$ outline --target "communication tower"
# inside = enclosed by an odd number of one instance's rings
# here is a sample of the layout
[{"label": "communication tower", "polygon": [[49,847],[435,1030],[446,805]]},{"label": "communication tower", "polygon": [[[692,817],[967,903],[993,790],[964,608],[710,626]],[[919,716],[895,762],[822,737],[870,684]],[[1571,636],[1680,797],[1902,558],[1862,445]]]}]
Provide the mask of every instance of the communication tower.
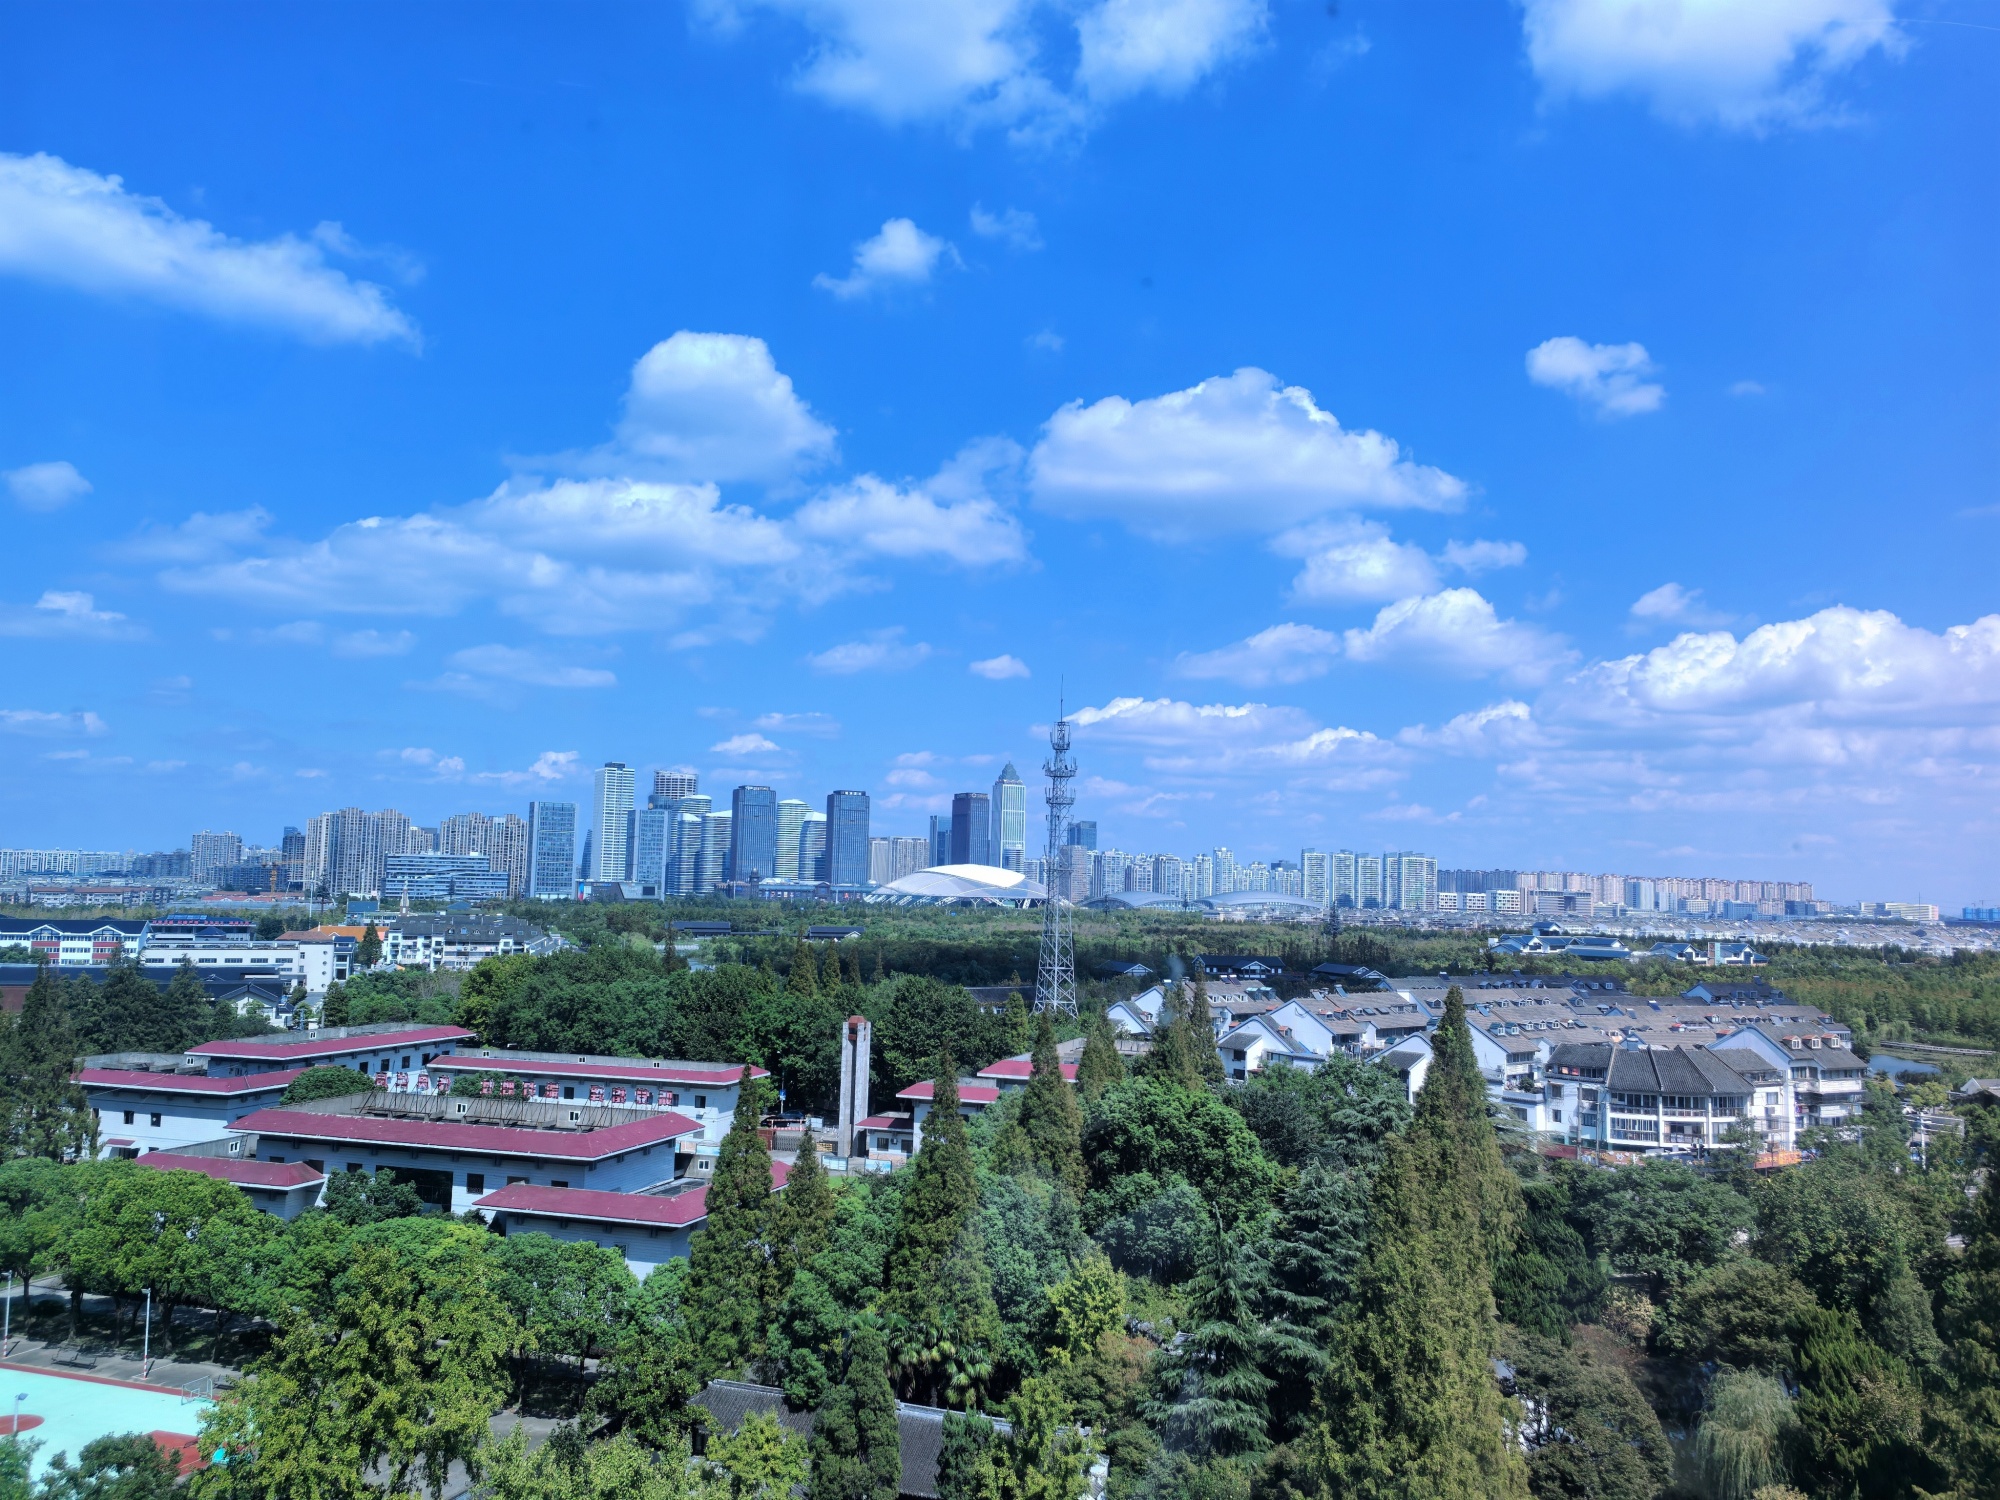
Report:
[{"label": "communication tower", "polygon": [[1070,725],[1059,702],[1059,715],[1050,732],[1051,754],[1043,768],[1046,777],[1047,841],[1044,875],[1046,890],[1034,1010],[1038,1012],[1051,1011],[1074,1017],[1077,1012],[1069,860],[1073,852],[1067,838],[1076,766],[1069,753],[1071,740]]}]

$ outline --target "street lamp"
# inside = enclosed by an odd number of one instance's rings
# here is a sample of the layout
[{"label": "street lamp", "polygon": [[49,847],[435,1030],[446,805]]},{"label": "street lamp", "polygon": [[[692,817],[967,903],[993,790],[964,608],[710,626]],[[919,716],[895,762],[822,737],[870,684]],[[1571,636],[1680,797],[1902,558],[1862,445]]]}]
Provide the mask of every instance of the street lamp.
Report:
[{"label": "street lamp", "polygon": [[152,1292],[149,1286],[145,1291],[145,1317],[142,1348],[142,1379],[149,1375],[150,1359],[150,1333]]},{"label": "street lamp", "polygon": [[10,1268],[6,1274],[6,1286],[4,1305],[0,1305],[0,1358],[4,1358],[11,1346],[11,1312],[14,1274]]}]

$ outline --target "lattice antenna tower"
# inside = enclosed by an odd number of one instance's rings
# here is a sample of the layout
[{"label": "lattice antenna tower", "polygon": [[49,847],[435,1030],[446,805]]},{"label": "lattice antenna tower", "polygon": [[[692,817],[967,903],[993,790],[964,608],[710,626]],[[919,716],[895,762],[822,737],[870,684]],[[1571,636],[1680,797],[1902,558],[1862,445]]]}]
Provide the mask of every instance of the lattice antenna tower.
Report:
[{"label": "lattice antenna tower", "polygon": [[1070,755],[1071,729],[1059,699],[1059,715],[1050,732],[1051,755],[1042,766],[1047,780],[1047,847],[1044,865],[1045,895],[1042,932],[1034,1011],[1054,1011],[1073,1018],[1077,1013],[1072,910],[1069,900],[1068,835],[1076,765]]}]

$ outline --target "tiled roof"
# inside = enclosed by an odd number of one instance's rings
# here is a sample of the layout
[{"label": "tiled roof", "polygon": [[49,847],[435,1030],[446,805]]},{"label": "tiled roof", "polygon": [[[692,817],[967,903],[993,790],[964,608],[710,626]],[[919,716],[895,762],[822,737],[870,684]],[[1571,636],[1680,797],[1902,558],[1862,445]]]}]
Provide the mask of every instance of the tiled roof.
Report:
[{"label": "tiled roof", "polygon": [[[1028,1079],[1032,1073],[1032,1058],[1026,1055],[1002,1059],[979,1071],[977,1077],[1008,1081]],[[1060,1067],[1065,1080],[1073,1083],[1076,1079],[1077,1067],[1076,1063],[1061,1063]]]},{"label": "tiled roof", "polygon": [[[657,1083],[662,1082],[723,1087],[742,1082],[743,1065],[704,1064],[679,1061],[635,1059],[587,1061],[524,1058],[497,1048],[456,1052],[432,1061],[433,1071],[504,1072]],[[754,1067],[749,1070],[755,1077],[769,1077],[768,1071]]]},{"label": "tiled roof", "polygon": [[[997,1101],[1000,1092],[997,1086],[992,1086],[961,1082],[959,1089],[962,1104],[975,1104],[988,1105]],[[936,1083],[932,1080],[924,1080],[899,1092],[896,1098],[917,1101],[931,1101],[934,1097]]]},{"label": "tiled roof", "polygon": [[133,1088],[173,1093],[237,1096],[281,1090],[307,1069],[299,1067],[234,1078],[159,1072],[133,1069],[84,1068],[75,1075],[75,1081],[86,1086]]},{"label": "tiled roof", "polygon": [[323,1181],[326,1175],[301,1162],[282,1163],[176,1154],[171,1152],[150,1152],[137,1159],[139,1165],[160,1170],[188,1170],[244,1187],[289,1189]]},{"label": "tiled roof", "polygon": [[361,1114],[337,1114],[275,1108],[257,1111],[229,1126],[231,1130],[294,1138],[591,1161],[650,1146],[666,1144],[702,1129],[696,1122],[670,1110],[650,1117],[587,1131],[570,1131]]},{"label": "tiled roof", "polygon": [[909,1125],[912,1119],[911,1115],[873,1115],[857,1122],[855,1128],[876,1130],[891,1129]]},{"label": "tiled roof", "polygon": [[[935,1500],[943,1442],[944,1409],[897,1402],[900,1466],[899,1495],[921,1500]],[[712,1429],[733,1434],[751,1414],[770,1414],[795,1435],[809,1438],[814,1424],[814,1412],[792,1410],[780,1389],[731,1381],[712,1381],[693,1400],[707,1412]],[[1013,1427],[1004,1419],[991,1419],[996,1432],[1010,1436]]]},{"label": "tiled roof", "polygon": [[296,1042],[266,1043],[253,1040],[225,1040],[205,1043],[187,1049],[190,1056],[243,1060],[299,1059],[418,1045],[429,1042],[456,1041],[474,1038],[475,1032],[453,1026],[422,1026],[405,1030],[347,1036],[343,1038],[314,1038]]},{"label": "tiled roof", "polygon": [[1720,1093],[1737,1095],[1748,1091],[1749,1084],[1726,1063],[1703,1048],[1675,1047],[1667,1048],[1613,1049],[1608,1085],[1619,1091],[1690,1095]]},{"label": "tiled roof", "polygon": [[[555,1188],[522,1183],[509,1185],[476,1201],[474,1207],[484,1210],[502,1210],[539,1217],[580,1219],[655,1227],[685,1227],[705,1219],[707,1185],[666,1194],[624,1193],[589,1189]],[[773,1190],[784,1188],[791,1169],[785,1163],[772,1163]]]}]

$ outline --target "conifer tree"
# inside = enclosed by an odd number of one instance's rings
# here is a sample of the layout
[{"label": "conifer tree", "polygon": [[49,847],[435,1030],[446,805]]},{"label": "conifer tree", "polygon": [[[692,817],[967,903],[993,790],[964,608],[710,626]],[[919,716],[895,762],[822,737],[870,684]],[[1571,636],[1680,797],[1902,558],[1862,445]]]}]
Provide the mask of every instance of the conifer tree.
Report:
[{"label": "conifer tree", "polygon": [[1141,1058],[1137,1071],[1142,1075],[1180,1087],[1196,1089],[1201,1087],[1200,1062],[1189,1042],[1190,1034],[1184,1019],[1184,993],[1187,987],[1184,982],[1170,989],[1162,1005],[1151,1048]]},{"label": "conifer tree", "polygon": [[840,949],[838,941],[830,941],[824,945],[821,957],[821,993],[828,993],[838,989],[843,984],[843,978]]},{"label": "conifer tree", "polygon": [[811,1132],[807,1131],[783,1192],[773,1200],[771,1242],[774,1278],[773,1297],[783,1299],[798,1271],[807,1268],[831,1239],[835,1210],[832,1191]]},{"label": "conifer tree", "polygon": [[344,1027],[349,1023],[350,1009],[344,986],[337,981],[330,983],[322,1002],[322,1025],[329,1027]]},{"label": "conifer tree", "polygon": [[122,957],[111,965],[92,993],[80,1042],[91,1050],[180,1051],[193,1041],[167,1012],[160,991],[135,962]]},{"label": "conifer tree", "polygon": [[859,947],[849,950],[846,956],[846,971],[848,982],[858,989],[864,985]]},{"label": "conifer tree", "polygon": [[886,1353],[880,1334],[864,1325],[851,1335],[846,1374],[817,1415],[813,1432],[808,1500],[897,1500],[901,1486],[900,1442],[895,1400],[887,1378]]},{"label": "conifer tree", "polygon": [[810,943],[802,937],[795,944],[786,989],[791,995],[804,999],[813,999],[818,993],[818,967],[817,958]]},{"label": "conifer tree", "polygon": [[1087,1184],[1081,1149],[1081,1118],[1071,1086],[1062,1076],[1056,1039],[1048,1012],[1040,1014],[1034,1036],[1032,1070],[1019,1107],[1018,1126],[1024,1137],[1028,1158],[1067,1189],[1080,1202]]},{"label": "conifer tree", "polygon": [[357,965],[363,969],[371,968],[380,961],[382,950],[381,938],[372,920],[365,926],[363,934],[356,946],[354,957]]},{"label": "conifer tree", "polygon": [[[215,1024],[214,1006],[193,963],[184,958],[178,966],[163,995],[163,1007],[171,1025],[189,1038],[182,1046],[207,1038],[194,1034]],[[295,986],[294,998],[303,999],[304,990],[302,981]]]},{"label": "conifer tree", "polygon": [[1490,1276],[1497,1246],[1511,1245],[1517,1209],[1487,1114],[1485,1091],[1472,1050],[1462,993],[1453,986],[1433,1042],[1434,1061],[1408,1131],[1390,1142],[1371,1192],[1368,1243],[1353,1312],[1339,1329],[1320,1394],[1325,1417],[1304,1442],[1306,1470],[1322,1492],[1360,1499],[1457,1500],[1461,1497],[1524,1497],[1526,1465],[1505,1432],[1506,1406],[1490,1366],[1499,1345]]},{"label": "conifer tree", "polygon": [[1076,1088],[1079,1101],[1085,1106],[1095,1103],[1105,1090],[1126,1077],[1126,1065],[1116,1048],[1115,1037],[1108,1017],[1101,1011],[1093,1021],[1078,1065]]},{"label": "conifer tree", "polygon": [[1217,1047],[1204,967],[1199,956],[1194,956],[1194,989],[1184,1004],[1182,1023],[1186,1033],[1186,1042],[1197,1078],[1203,1085],[1218,1086],[1224,1081],[1225,1074]]},{"label": "conifer tree", "polygon": [[1256,1265],[1237,1236],[1217,1234],[1213,1236],[1208,1259],[1189,1290],[1192,1327],[1158,1359],[1158,1386],[1145,1411],[1169,1448],[1197,1459],[1240,1456],[1266,1448],[1271,1377],[1262,1369],[1262,1332],[1256,1310]]},{"label": "conifer tree", "polygon": [[705,1377],[733,1377],[749,1361],[761,1355],[770,1316],[778,1300],[771,1252],[772,1182],[770,1155],[756,1126],[763,1109],[761,1080],[745,1079],[731,1129],[721,1145],[706,1195],[707,1223],[691,1238],[689,1282],[685,1305],[699,1369]]},{"label": "conifer tree", "polygon": [[86,1099],[71,1077],[79,1049],[60,983],[44,958],[25,996],[22,1009],[0,1036],[0,1106],[4,1110],[5,1139],[0,1148],[6,1156],[32,1156],[60,1160],[71,1154],[88,1159],[95,1156],[96,1130]]},{"label": "conifer tree", "polygon": [[1003,1056],[1016,1056],[1030,1049],[1034,1041],[1035,1027],[1020,990],[1010,992],[1005,1005],[1002,1021],[1002,1034]]},{"label": "conifer tree", "polygon": [[1959,1480],[1970,1494],[2000,1495],[2000,1174],[1990,1166],[1975,1205],[1959,1267],[1945,1280],[1942,1326],[1946,1344],[1945,1365],[1953,1393],[1942,1405],[1941,1426]]}]

